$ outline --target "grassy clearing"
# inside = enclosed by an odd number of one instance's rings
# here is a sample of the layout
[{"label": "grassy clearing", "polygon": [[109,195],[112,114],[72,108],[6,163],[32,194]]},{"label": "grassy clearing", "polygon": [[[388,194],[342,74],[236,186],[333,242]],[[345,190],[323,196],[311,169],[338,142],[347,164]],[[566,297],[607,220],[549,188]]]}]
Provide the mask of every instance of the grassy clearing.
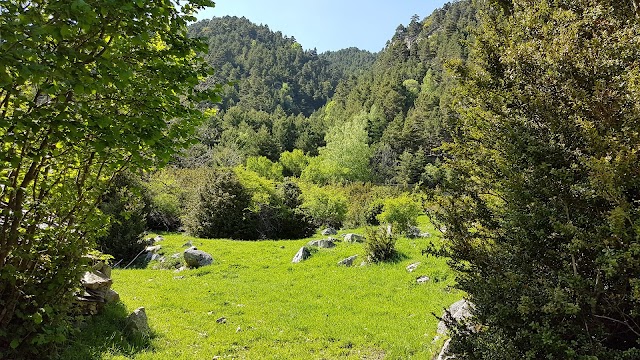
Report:
[{"label": "grassy clearing", "polygon": [[[148,342],[132,344],[121,334],[123,307],[115,307],[88,326],[62,356],[66,359],[306,359],[428,359],[433,356],[437,320],[431,313],[441,314],[442,308],[461,298],[461,294],[450,289],[455,279],[443,260],[421,255],[421,251],[432,239],[399,239],[397,246],[399,254],[395,262],[346,268],[337,266],[338,261],[355,254],[359,254],[358,265],[363,260],[362,245],[341,243],[335,249],[321,249],[304,263],[291,264],[294,253],[309,240],[245,242],[197,239],[179,235],[166,235],[162,245],[166,255],[182,251],[184,242],[190,240],[200,249],[214,255],[213,266],[176,273],[171,270],[138,269],[134,270],[113,270],[114,289],[119,292],[128,311],[145,306],[154,335]],[[408,273],[404,267],[416,261],[423,262],[414,273]],[[428,275],[432,280],[419,286],[414,280],[421,275]],[[422,223],[421,228],[436,232],[428,224]],[[221,317],[226,318],[226,323],[216,322]]]}]

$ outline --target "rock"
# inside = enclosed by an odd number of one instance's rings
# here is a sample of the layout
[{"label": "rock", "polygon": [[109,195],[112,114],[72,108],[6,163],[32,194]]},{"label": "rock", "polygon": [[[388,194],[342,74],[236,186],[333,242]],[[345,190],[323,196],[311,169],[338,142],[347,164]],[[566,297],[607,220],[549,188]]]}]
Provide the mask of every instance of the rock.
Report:
[{"label": "rock", "polygon": [[308,243],[307,242],[307,246],[311,246],[321,248],[332,248],[336,246],[332,238],[328,238],[330,239],[315,240]]},{"label": "rock", "polygon": [[353,265],[353,263],[358,256],[359,255],[354,255],[352,256],[351,256],[338,262],[338,265],[342,266],[346,266],[348,267]]},{"label": "rock", "polygon": [[364,242],[364,240],[365,238],[361,235],[350,233],[344,235],[344,241],[350,243]]},{"label": "rock", "polygon": [[173,259],[177,259],[181,257],[181,253],[174,253],[176,254],[171,255],[172,260]]},{"label": "rock", "polygon": [[86,289],[96,290],[107,289],[112,285],[112,281],[110,278],[99,272],[85,272],[82,278],[81,277],[81,282],[82,286]]},{"label": "rock", "polygon": [[423,232],[419,234],[419,237],[423,238],[427,238],[431,237],[431,234],[428,232]]},{"label": "rock", "polygon": [[408,272],[412,272],[422,263],[420,262],[415,262],[417,263],[413,263],[407,266],[406,269]]},{"label": "rock", "polygon": [[436,360],[448,360],[453,359],[456,357],[447,354],[449,349],[450,341],[452,339],[447,339],[443,345],[443,346]]},{"label": "rock", "polygon": [[[470,303],[463,299],[453,303],[443,315],[443,319],[452,319],[458,321],[463,320],[471,316],[471,307]],[[443,335],[446,333],[447,329],[446,325],[444,321],[440,321],[438,325],[437,332],[438,334]]]},{"label": "rock", "polygon": [[291,263],[298,263],[303,261],[307,259],[311,256],[311,252],[308,248],[303,246],[296,254],[293,259]]},{"label": "rock", "polygon": [[421,232],[419,228],[415,226],[411,226],[407,229],[406,234],[406,236],[410,238],[415,238],[419,237]]},{"label": "rock", "polygon": [[325,229],[320,233],[325,236],[331,235],[335,235],[337,234],[337,230],[331,227],[329,227]]},{"label": "rock", "polygon": [[228,321],[227,320],[225,317],[221,317],[217,319],[216,322],[220,324],[224,324]]},{"label": "rock", "polygon": [[175,272],[173,273],[178,273],[183,271],[188,269],[186,268],[188,267],[182,266],[177,269],[173,271]]},{"label": "rock", "polygon": [[210,265],[213,263],[213,259],[211,255],[194,247],[190,247],[184,251],[183,255],[186,263],[188,267],[197,268],[204,266]]},{"label": "rock", "polygon": [[182,247],[186,247],[188,248],[193,247],[193,244],[191,240],[187,241],[184,245],[183,243]]},{"label": "rock", "polygon": [[422,284],[427,282],[431,279],[427,276],[421,276],[417,278],[416,281],[418,284]]},{"label": "rock", "polygon": [[165,239],[161,236],[159,235],[155,237],[154,236],[153,241],[156,243],[164,240]]},{"label": "rock", "polygon": [[120,301],[120,298],[118,293],[112,289],[108,289],[104,297],[104,299],[106,302],[107,303],[112,303]]},{"label": "rock", "polygon": [[154,246],[149,246],[145,248],[145,252],[146,251],[150,253],[156,253],[163,247],[160,245],[156,245]]},{"label": "rock", "polygon": [[126,321],[126,330],[131,336],[138,337],[147,337],[150,333],[150,329],[148,324],[148,320],[144,306],[133,311],[127,318]]}]

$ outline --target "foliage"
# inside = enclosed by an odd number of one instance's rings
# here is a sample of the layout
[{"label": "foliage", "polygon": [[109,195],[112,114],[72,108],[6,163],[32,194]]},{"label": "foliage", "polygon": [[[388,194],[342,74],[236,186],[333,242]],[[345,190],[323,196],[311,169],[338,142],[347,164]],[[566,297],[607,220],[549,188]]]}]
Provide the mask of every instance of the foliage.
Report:
[{"label": "foliage", "polygon": [[184,146],[196,120],[202,115],[193,105],[195,101],[210,97],[211,91],[198,92],[194,90],[200,78],[208,75],[210,70],[197,62],[196,52],[205,50],[200,42],[187,36],[186,25],[194,11],[213,4],[207,0],[188,1],[174,6],[172,2],[90,1],[62,2],[9,0],[2,2],[0,14],[0,61],[3,67],[0,75],[0,264],[0,348],[4,357],[38,358],[46,354],[45,345],[63,341],[69,301],[83,268],[81,258],[91,247],[91,240],[101,231],[104,219],[95,208],[112,177],[128,166],[144,169],[167,161],[176,149]]},{"label": "foliage", "polygon": [[348,207],[346,197],[334,189],[329,187],[319,187],[314,185],[310,185],[303,189],[303,202],[302,206],[313,219],[317,227],[324,226],[330,226],[336,228],[340,228],[345,219]]},{"label": "foliage", "polygon": [[410,226],[416,226],[418,217],[423,211],[420,204],[407,194],[398,197],[385,199],[382,211],[376,218],[382,223],[390,224],[396,233],[406,233]]},{"label": "foliage", "polygon": [[283,166],[279,163],[275,163],[263,156],[258,157],[251,157],[247,158],[246,163],[246,169],[255,172],[261,176],[271,180],[275,180],[275,181],[283,179]]},{"label": "foliage", "polygon": [[309,163],[309,158],[305,155],[303,151],[299,149],[294,149],[292,152],[286,151],[281,154],[279,161],[282,165],[286,174],[287,175],[299,177],[302,173]]},{"label": "foliage", "polygon": [[109,189],[103,196],[98,208],[110,218],[106,234],[97,238],[96,242],[99,250],[114,257],[116,261],[123,260],[127,262],[133,259],[146,245],[143,240],[143,234],[146,229],[150,200],[148,194],[144,193],[140,180],[129,171],[118,175]]},{"label": "foliage", "polygon": [[459,92],[460,119],[453,126],[454,141],[447,146],[451,159],[445,163],[446,174],[437,194],[439,219],[447,227],[447,254],[458,271],[459,286],[475,305],[474,332],[460,328],[453,335],[452,348],[459,359],[539,359],[543,358],[594,359],[637,359],[640,352],[639,242],[640,238],[640,168],[638,164],[640,101],[639,47],[640,25],[635,1],[543,1],[527,2],[503,1],[486,4],[471,64],[451,64],[464,83]]},{"label": "foliage", "polygon": [[195,236],[206,238],[232,238],[241,239],[246,237],[252,226],[247,216],[251,205],[252,195],[241,183],[236,173],[229,169],[218,169],[207,172],[206,181],[197,191],[197,199],[191,205],[184,218],[184,224],[188,232]]},{"label": "foliage", "polygon": [[143,185],[150,198],[150,207],[147,222],[149,229],[153,230],[176,231],[180,228],[181,222],[180,218],[182,214],[183,205],[186,201],[186,190],[179,181],[174,172],[168,169],[163,169],[150,175]]},{"label": "foliage", "polygon": [[397,240],[396,236],[386,231],[383,227],[373,229],[367,228],[365,235],[364,251],[368,261],[376,263],[391,260],[396,254],[395,246]]}]

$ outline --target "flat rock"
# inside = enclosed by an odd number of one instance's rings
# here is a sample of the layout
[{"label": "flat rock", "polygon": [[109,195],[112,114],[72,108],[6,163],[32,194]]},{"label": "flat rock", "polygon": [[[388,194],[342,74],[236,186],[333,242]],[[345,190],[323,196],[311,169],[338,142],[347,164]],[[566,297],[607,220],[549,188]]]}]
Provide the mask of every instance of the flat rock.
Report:
[{"label": "flat rock", "polygon": [[358,255],[353,255],[338,262],[338,265],[343,266],[348,266],[346,267],[352,266]]},{"label": "flat rock", "polygon": [[417,263],[413,263],[407,266],[406,269],[408,272],[412,272],[422,263],[420,262],[415,262]]},{"label": "flat rock", "polygon": [[[454,303],[443,314],[443,318],[452,319],[459,321],[463,320],[471,316],[471,307],[470,303],[463,299]],[[437,330],[438,334],[445,334],[447,329],[446,325],[444,321],[440,321]]]},{"label": "flat rock", "polygon": [[120,301],[120,299],[119,295],[115,290],[111,289],[108,289],[104,296],[105,303],[112,303]]},{"label": "flat rock", "polygon": [[87,289],[95,290],[108,289],[112,284],[112,279],[103,274],[99,272],[85,272],[81,280],[81,285]]},{"label": "flat rock", "polygon": [[427,282],[431,279],[427,276],[421,276],[417,278],[416,281],[418,284],[422,284]]},{"label": "flat rock", "polygon": [[330,239],[324,239],[311,241],[306,245],[320,248],[332,248],[336,246],[335,241],[334,243],[333,239],[329,238]]},{"label": "flat rock", "polygon": [[163,247],[160,245],[155,245],[153,246],[147,246],[144,250],[150,253],[156,253]]},{"label": "flat rock", "polygon": [[308,248],[303,246],[295,255],[292,261],[292,263],[298,263],[303,261],[311,257],[311,253],[309,249]]},{"label": "flat rock", "polygon": [[337,230],[331,227],[329,227],[325,229],[320,233],[325,236],[331,235],[335,235],[337,234]]},{"label": "flat rock", "polygon": [[364,236],[357,234],[350,233],[344,235],[344,241],[349,243],[353,243],[364,242],[365,239]]},{"label": "flat rock", "polygon": [[213,259],[211,255],[194,247],[185,250],[183,254],[186,263],[188,267],[196,268],[213,264]]}]

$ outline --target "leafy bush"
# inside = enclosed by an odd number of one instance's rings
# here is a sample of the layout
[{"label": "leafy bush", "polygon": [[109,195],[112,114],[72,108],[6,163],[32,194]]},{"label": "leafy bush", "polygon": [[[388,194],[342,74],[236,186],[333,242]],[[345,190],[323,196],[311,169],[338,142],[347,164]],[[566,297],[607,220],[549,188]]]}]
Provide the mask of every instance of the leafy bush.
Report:
[{"label": "leafy bush", "polygon": [[279,161],[282,165],[285,171],[285,175],[289,175],[293,176],[300,177],[303,171],[309,164],[309,157],[305,155],[303,151],[299,149],[295,149],[290,152],[286,151],[281,154]]},{"label": "leafy bush", "polygon": [[384,206],[384,200],[376,200],[371,202],[365,212],[364,216],[366,224],[371,225],[380,225],[380,221],[378,220],[378,216],[382,213]]},{"label": "leafy bush", "polygon": [[275,163],[271,161],[267,158],[263,156],[253,156],[247,158],[246,163],[246,169],[255,172],[261,176],[268,179],[273,180],[283,180],[283,166],[279,163]]},{"label": "leafy bush", "polygon": [[368,261],[373,262],[383,262],[392,259],[396,253],[395,249],[396,239],[395,235],[389,233],[382,227],[373,229],[367,228],[365,232],[366,239],[364,245],[364,250]]},{"label": "leafy bush", "polygon": [[132,260],[145,246],[142,236],[146,228],[146,219],[149,212],[149,198],[141,184],[140,180],[133,174],[129,172],[125,172],[116,176],[110,189],[103,197],[99,207],[102,212],[110,218],[107,233],[96,240],[99,250],[104,253],[109,254],[117,260]]},{"label": "leafy bush", "polygon": [[422,209],[419,203],[418,203],[406,194],[399,197],[391,198],[384,201],[383,210],[377,217],[380,222],[389,224],[399,233],[406,233],[406,232],[410,226],[416,226],[418,216],[422,213]]},{"label": "leafy bush", "polygon": [[347,200],[345,196],[331,188],[323,188],[315,186],[311,186],[305,191],[303,191],[303,202],[302,206],[313,219],[316,226],[330,226],[336,228],[340,228],[346,217],[347,209]]},{"label": "leafy bush", "polygon": [[181,185],[177,177],[173,171],[166,170],[162,170],[151,175],[144,185],[149,195],[151,203],[147,219],[147,226],[152,230],[177,231],[181,224],[181,217],[183,213],[183,205],[185,202],[185,190]]},{"label": "leafy bush", "polygon": [[197,197],[190,206],[184,218],[184,223],[188,232],[194,236],[206,238],[246,238],[248,229],[253,227],[245,221],[251,204],[251,195],[242,185],[237,176],[231,169],[218,169],[210,172],[206,175],[207,181],[197,190]]}]

